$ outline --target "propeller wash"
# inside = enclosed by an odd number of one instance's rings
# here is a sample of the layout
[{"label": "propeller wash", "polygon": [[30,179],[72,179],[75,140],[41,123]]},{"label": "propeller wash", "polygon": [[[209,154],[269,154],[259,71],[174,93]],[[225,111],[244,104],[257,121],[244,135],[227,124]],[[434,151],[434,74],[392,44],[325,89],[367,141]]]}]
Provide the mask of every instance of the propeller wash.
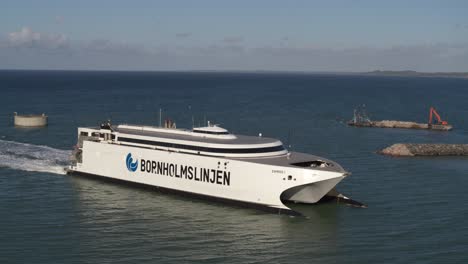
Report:
[{"label": "propeller wash", "polygon": [[42,172],[58,174],[66,174],[65,168],[69,165],[69,158],[72,151],[55,149],[47,146],[35,145],[11,141],[0,140],[0,167],[5,167],[18,170]]}]

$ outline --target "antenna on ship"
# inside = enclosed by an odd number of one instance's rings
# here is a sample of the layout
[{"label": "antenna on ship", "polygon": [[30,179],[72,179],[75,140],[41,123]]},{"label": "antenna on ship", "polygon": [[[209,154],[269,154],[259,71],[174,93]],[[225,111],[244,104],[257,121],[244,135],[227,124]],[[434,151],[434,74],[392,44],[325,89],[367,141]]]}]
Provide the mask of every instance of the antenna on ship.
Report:
[{"label": "antenna on ship", "polygon": [[287,144],[288,148],[291,148],[292,144],[291,146],[291,141],[292,133],[291,129],[289,129],[288,134],[287,140]]},{"label": "antenna on ship", "polygon": [[159,127],[163,126],[162,125],[162,108],[160,108],[159,111]]},{"label": "antenna on ship", "polygon": [[193,129],[195,125],[194,124],[194,117],[191,105],[188,106],[188,107],[190,111],[191,115],[192,123],[192,129]]}]

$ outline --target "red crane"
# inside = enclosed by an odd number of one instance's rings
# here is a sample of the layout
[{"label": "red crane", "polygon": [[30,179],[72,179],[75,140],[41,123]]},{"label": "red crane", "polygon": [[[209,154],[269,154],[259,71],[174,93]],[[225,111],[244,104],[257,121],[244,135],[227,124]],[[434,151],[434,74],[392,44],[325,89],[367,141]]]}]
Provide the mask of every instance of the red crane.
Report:
[{"label": "red crane", "polygon": [[434,115],[437,121],[436,125],[448,125],[448,122],[441,119],[440,115],[439,115],[434,107],[430,107],[429,120],[428,124],[431,125],[433,124],[433,115]]}]

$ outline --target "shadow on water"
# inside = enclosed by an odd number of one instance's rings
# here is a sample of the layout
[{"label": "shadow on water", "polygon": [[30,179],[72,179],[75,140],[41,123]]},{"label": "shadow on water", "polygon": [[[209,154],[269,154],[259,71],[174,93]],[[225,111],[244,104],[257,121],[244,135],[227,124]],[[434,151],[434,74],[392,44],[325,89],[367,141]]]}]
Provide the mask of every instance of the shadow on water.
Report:
[{"label": "shadow on water", "polygon": [[[284,260],[294,253],[303,254],[307,245],[307,253],[325,257],[327,252],[335,252],[337,245],[337,228],[341,206],[334,203],[327,203],[314,206],[296,205],[306,217],[294,217],[267,213],[253,209],[242,208],[171,194],[162,194],[157,191],[104,182],[98,179],[71,176],[70,178],[78,198],[76,205],[83,231],[81,239],[82,250],[85,252],[96,247],[127,257],[142,250],[156,254],[156,250],[165,250],[167,256],[151,255],[160,259],[181,260],[197,258],[201,260],[218,260],[230,255],[229,262]],[[219,250],[206,252],[206,245],[218,245]],[[139,242],[134,241],[134,237],[139,237]]]},{"label": "shadow on water", "polygon": [[321,201],[316,204],[305,204],[289,202],[285,203],[286,206],[295,211],[301,214],[303,218],[314,220],[319,220],[325,218],[334,219],[337,215],[339,208],[336,207],[356,207],[356,209],[360,209],[355,206],[350,205],[340,202],[335,199],[331,199],[326,201]]}]

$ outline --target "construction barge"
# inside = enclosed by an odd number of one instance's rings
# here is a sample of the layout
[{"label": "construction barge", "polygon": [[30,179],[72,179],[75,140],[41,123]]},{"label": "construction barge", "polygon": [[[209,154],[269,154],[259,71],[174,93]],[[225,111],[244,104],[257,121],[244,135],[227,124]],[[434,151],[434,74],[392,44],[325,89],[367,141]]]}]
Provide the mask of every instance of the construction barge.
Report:
[{"label": "construction barge", "polygon": [[453,129],[453,126],[446,121],[442,120],[440,116],[437,112],[434,107],[430,107],[429,122],[427,123],[419,123],[408,121],[385,120],[379,121],[371,121],[366,112],[364,106],[361,106],[354,110],[354,115],[352,120],[347,123],[349,126],[364,127],[389,128],[417,129],[433,130],[442,131],[449,131]]}]

